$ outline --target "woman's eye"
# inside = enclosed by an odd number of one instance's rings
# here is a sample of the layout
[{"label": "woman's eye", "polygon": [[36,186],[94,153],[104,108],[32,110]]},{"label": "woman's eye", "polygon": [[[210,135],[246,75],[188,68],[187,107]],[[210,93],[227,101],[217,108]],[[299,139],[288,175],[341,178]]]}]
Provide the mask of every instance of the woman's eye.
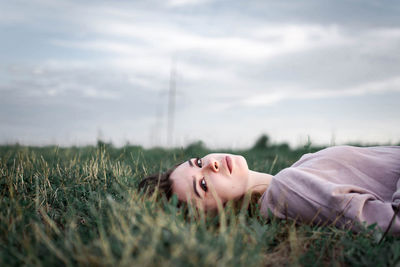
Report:
[{"label": "woman's eye", "polygon": [[208,189],[205,179],[203,179],[205,178],[201,179],[200,183],[200,187],[206,192],[208,191]]},{"label": "woman's eye", "polygon": [[202,160],[200,158],[196,158],[196,162],[197,166],[201,168],[202,166]]}]

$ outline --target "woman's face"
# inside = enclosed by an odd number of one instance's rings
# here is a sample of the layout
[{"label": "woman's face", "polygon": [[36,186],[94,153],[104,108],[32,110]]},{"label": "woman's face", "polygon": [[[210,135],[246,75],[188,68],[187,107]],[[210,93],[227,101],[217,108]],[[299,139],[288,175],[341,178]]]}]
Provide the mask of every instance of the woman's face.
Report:
[{"label": "woman's face", "polygon": [[249,173],[247,163],[244,157],[238,155],[224,154],[209,154],[202,158],[192,158],[178,166],[171,174],[172,186],[173,193],[177,194],[178,198],[183,201],[194,200],[200,206],[206,209],[213,209],[217,208],[217,204],[215,197],[219,198],[222,203],[239,198],[246,193]]}]

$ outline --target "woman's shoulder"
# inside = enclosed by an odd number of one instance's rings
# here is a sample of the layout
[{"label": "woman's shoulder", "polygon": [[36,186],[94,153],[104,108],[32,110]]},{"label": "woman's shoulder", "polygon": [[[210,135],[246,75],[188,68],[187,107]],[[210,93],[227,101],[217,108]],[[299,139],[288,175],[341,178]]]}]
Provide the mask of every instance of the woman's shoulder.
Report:
[{"label": "woman's shoulder", "polygon": [[327,205],[325,202],[329,202],[330,191],[331,187],[327,181],[321,179],[314,173],[302,168],[297,168],[289,167],[282,170],[276,175],[273,178],[269,186],[261,198],[261,209],[264,215],[268,217],[268,209],[270,209],[275,216],[284,217],[286,212],[289,217],[294,218],[304,212],[315,206]]},{"label": "woman's shoulder", "polygon": [[313,153],[305,154],[308,155],[319,155],[330,154],[341,153],[339,154],[348,153],[369,153],[384,152],[388,152],[399,153],[400,151],[400,146],[373,146],[363,147],[347,145],[341,145],[339,146],[333,146],[325,148],[317,152]]},{"label": "woman's shoulder", "polygon": [[345,153],[358,153],[362,151],[366,151],[365,148],[366,147],[358,147],[346,145],[342,145],[338,146],[333,146],[322,149],[314,153],[309,153],[305,155],[316,156],[332,155],[336,155],[338,154],[342,155]]},{"label": "woman's shoulder", "polygon": [[347,145],[343,145],[339,146],[334,146],[323,149],[313,153],[308,153],[303,155],[298,161],[294,163],[291,167],[296,167],[303,166],[311,164],[314,165],[319,163],[316,162],[326,162],[327,160],[336,162],[340,161],[344,163],[350,163],[358,159],[364,159],[381,158],[382,156],[392,158],[400,158],[400,146],[383,146],[363,147],[359,147]]}]

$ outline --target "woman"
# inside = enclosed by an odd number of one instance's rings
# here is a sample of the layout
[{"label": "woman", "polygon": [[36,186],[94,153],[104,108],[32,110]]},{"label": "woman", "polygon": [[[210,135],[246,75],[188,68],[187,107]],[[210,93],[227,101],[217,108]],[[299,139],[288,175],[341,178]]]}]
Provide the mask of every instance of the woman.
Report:
[{"label": "woman", "polygon": [[175,166],[164,174],[151,176],[144,179],[139,186],[151,192],[157,190],[169,197],[175,193],[180,201],[192,201],[199,207],[207,210],[214,209],[230,200],[241,199],[247,192],[263,194],[260,200],[261,213],[267,217],[271,214],[280,218],[289,218],[315,224],[328,224],[332,223],[337,226],[350,227],[356,231],[364,224],[369,225],[375,223],[383,230],[387,230],[396,235],[400,235],[400,215],[396,214],[400,206],[400,146],[368,147],[337,146],[324,149],[318,152],[306,154],[290,167],[282,170],[276,176],[249,170],[245,158],[237,155],[223,154],[209,154],[202,158],[191,159]]}]

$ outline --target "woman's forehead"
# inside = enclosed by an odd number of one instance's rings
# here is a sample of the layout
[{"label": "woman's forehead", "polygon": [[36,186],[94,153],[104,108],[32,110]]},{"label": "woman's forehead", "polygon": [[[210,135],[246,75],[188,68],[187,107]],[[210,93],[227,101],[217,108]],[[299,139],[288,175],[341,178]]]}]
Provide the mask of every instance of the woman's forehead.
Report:
[{"label": "woman's forehead", "polygon": [[186,179],[186,176],[191,175],[193,175],[194,171],[192,170],[194,169],[189,162],[191,162],[192,161],[188,160],[179,165],[171,174],[170,177],[173,181],[174,180]]},{"label": "woman's forehead", "polygon": [[172,188],[174,192],[178,194],[178,197],[183,192],[188,193],[192,192],[191,187],[192,181],[193,183],[193,178],[195,178],[194,172],[194,168],[190,166],[190,164],[186,161],[180,165],[171,173],[170,178],[172,182]]}]

